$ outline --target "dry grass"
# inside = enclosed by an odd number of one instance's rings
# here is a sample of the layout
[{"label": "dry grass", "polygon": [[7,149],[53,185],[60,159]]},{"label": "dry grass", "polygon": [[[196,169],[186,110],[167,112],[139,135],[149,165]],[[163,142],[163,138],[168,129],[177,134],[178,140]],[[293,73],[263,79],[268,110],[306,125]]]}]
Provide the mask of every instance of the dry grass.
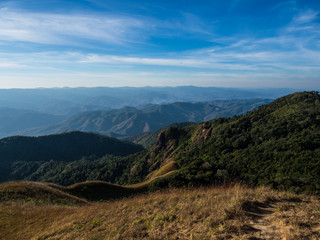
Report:
[{"label": "dry grass", "polygon": [[147,180],[136,184],[126,185],[125,187],[133,189],[140,189],[138,188],[142,189],[146,186],[152,182],[157,181],[157,180],[168,176],[175,173],[176,171],[177,170],[174,170],[170,171],[161,175],[162,176],[154,176],[151,178]]},{"label": "dry grass", "polygon": [[285,199],[276,205],[274,214],[273,219],[273,225],[278,225],[283,235],[288,239],[320,239],[320,210],[319,197],[311,196],[302,198],[296,197]]},{"label": "dry grass", "polygon": [[145,178],[148,179],[152,179],[156,177],[163,176],[163,175],[176,170],[178,169],[178,165],[177,164],[174,160],[170,159],[166,164],[159,168],[159,169],[152,172]]},{"label": "dry grass", "polygon": [[[262,236],[272,239],[318,239],[319,235],[320,205],[319,201],[316,197],[298,196],[281,192],[276,192],[266,188],[251,189],[238,185],[231,187],[214,187],[189,190],[185,189],[171,190],[148,194],[120,200],[73,207],[9,203],[0,203],[0,239],[95,239],[186,239],[257,239]],[[271,234],[267,228],[261,229],[265,225],[276,231]],[[267,207],[269,211],[262,209]]]}]

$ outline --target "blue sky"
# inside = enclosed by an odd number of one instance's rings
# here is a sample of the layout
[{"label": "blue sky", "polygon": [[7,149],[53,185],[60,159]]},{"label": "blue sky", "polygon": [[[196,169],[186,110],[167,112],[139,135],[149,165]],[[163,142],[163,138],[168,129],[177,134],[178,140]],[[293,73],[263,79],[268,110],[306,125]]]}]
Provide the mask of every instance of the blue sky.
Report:
[{"label": "blue sky", "polygon": [[17,0],[8,1],[0,0],[0,88],[14,88],[98,86],[179,86],[184,85],[230,87],[278,87],[306,89],[320,89],[320,0],[292,0],[286,1],[264,0],[236,0],[188,1],[172,0],[146,1],[120,0],[116,1],[102,0]]}]

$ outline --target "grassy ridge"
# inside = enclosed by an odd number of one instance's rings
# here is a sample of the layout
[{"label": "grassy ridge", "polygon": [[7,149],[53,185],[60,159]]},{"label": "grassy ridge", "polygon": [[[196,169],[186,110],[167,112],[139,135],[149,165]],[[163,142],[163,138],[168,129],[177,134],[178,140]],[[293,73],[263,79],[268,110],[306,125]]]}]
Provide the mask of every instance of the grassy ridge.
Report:
[{"label": "grassy ridge", "polygon": [[[147,194],[108,202],[69,207],[38,204],[20,204],[12,202],[0,202],[0,239],[85,239],[127,239],[226,239],[255,239],[267,236],[271,239],[319,239],[320,202],[317,198],[273,191],[267,188],[250,189],[237,185],[230,187],[216,187],[193,189],[178,189]],[[273,231],[261,228],[264,220]]]},{"label": "grassy ridge", "polygon": [[92,181],[79,183],[66,187],[51,183],[29,182],[20,181],[18,182],[9,182],[0,184],[0,202],[6,202],[8,201],[22,203],[48,204],[69,205],[85,204],[89,201],[97,201],[115,199],[131,196],[146,191],[145,187],[149,182],[142,183],[138,186],[122,186],[100,181]]},{"label": "grassy ridge", "polygon": [[5,202],[9,201],[12,202],[42,204],[48,204],[69,205],[84,204],[89,203],[84,199],[82,199],[66,192],[64,189],[52,187],[51,185],[45,183],[33,182],[9,182],[0,184],[0,202]]},{"label": "grassy ridge", "polygon": [[171,171],[159,176],[155,176],[146,181],[142,182],[138,184],[123,186],[100,181],[91,181],[78,183],[68,186],[63,186],[51,183],[33,182],[26,181],[8,182],[0,184],[0,202],[34,203],[35,204],[48,204],[69,205],[86,204],[93,201],[102,201],[127,197],[143,193],[149,190],[148,185],[164,176],[170,175],[173,171]]}]

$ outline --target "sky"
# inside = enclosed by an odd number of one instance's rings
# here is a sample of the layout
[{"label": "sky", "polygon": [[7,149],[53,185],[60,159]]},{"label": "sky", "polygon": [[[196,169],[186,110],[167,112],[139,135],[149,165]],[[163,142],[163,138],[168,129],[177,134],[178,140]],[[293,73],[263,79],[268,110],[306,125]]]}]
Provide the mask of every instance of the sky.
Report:
[{"label": "sky", "polygon": [[145,86],[181,86],[185,85],[248,88],[273,88],[320,89],[320,0],[314,0],[196,0],[116,0],[0,0],[0,88],[76,87],[82,86],[86,87],[105,86],[111,87],[130,86],[138,87]]}]

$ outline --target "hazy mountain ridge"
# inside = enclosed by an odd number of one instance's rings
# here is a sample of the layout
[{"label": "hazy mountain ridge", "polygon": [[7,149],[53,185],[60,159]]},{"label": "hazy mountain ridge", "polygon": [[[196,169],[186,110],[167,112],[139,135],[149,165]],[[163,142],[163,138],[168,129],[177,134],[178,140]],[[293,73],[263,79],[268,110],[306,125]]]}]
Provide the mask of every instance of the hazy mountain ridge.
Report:
[{"label": "hazy mountain ridge", "polygon": [[221,117],[227,117],[239,114],[243,114],[263,104],[269,103],[272,100],[260,99],[253,99],[249,100],[234,100],[203,102],[192,103],[186,102],[180,102],[158,105],[152,105],[142,109],[138,109],[133,107],[125,107],[121,109],[117,109],[104,111],[94,111],[81,113],[61,123],[41,128],[29,129],[18,133],[21,135],[41,135],[54,134],[71,131],[83,131],[96,132],[109,135],[116,137],[129,136],[157,130],[169,124],[177,122],[200,122]]},{"label": "hazy mountain ridge", "polygon": [[66,117],[43,113],[38,112],[29,110],[18,109],[6,108],[0,108],[0,138],[3,137],[15,135],[24,130],[30,128],[45,126],[57,123],[62,121],[66,119]]},{"label": "hazy mountain ridge", "polygon": [[216,100],[245,99],[252,99],[256,98],[265,99],[271,98],[272,99],[294,92],[292,89],[247,89],[227,88],[205,87],[181,86],[183,87],[142,87],[138,88],[130,87],[126,87],[110,88],[106,87],[84,88],[55,88],[23,89],[0,89],[0,107],[3,107],[32,110],[50,114],[71,116],[83,111],[102,110],[120,108],[127,106],[131,106],[135,107],[150,104],[159,104],[177,102],[200,102]]}]

